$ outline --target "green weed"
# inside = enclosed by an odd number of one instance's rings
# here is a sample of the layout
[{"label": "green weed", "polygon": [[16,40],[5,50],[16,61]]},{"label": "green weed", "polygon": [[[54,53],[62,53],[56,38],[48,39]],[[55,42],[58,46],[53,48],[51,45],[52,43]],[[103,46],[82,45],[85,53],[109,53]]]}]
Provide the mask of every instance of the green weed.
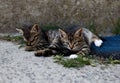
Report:
[{"label": "green weed", "polygon": [[8,41],[16,41],[23,40],[22,36],[13,36],[7,35],[9,36],[4,36],[4,39]]},{"label": "green weed", "polygon": [[56,62],[63,65],[65,67],[69,67],[67,68],[74,67],[78,67],[76,68],[81,67],[82,67],[86,65],[90,65],[91,64],[89,59],[85,57],[79,56],[78,58],[74,59],[64,58],[63,56],[59,55],[58,55],[54,57],[55,61]]},{"label": "green weed", "polygon": [[9,36],[4,36],[3,39],[9,41],[16,42],[21,45],[18,47],[20,48],[25,46],[25,41],[24,41],[22,36],[13,36],[7,35]]},{"label": "green weed", "polygon": [[91,55],[87,56],[83,56],[85,57],[79,55],[78,58],[74,59],[71,59],[63,57],[63,55],[56,55],[54,58],[56,63],[61,64],[65,67],[69,68],[73,67],[77,68],[87,66],[85,65],[90,65],[94,67],[98,64],[102,64],[106,65],[111,64],[120,64],[120,60],[113,60],[112,58],[106,59],[105,59]]}]

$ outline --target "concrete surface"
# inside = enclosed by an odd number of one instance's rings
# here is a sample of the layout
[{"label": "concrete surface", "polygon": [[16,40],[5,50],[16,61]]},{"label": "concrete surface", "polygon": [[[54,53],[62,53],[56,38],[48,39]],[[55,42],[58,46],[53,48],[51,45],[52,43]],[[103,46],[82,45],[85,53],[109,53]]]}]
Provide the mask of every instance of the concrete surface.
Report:
[{"label": "concrete surface", "polygon": [[97,67],[86,66],[78,69],[72,68],[66,68],[59,64],[55,63],[53,57],[36,57],[34,56],[34,52],[28,52],[24,51],[24,48],[18,49],[19,45],[16,44],[11,42],[3,41],[1,39],[0,44],[0,83],[120,83],[120,65],[111,65],[107,66],[103,65],[97,65]]}]

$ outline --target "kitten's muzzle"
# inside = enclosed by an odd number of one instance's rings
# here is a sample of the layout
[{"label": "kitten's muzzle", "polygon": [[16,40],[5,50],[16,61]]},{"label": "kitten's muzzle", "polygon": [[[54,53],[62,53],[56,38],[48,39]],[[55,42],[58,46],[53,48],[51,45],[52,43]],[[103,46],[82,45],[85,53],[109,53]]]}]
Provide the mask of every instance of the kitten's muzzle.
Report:
[{"label": "kitten's muzzle", "polygon": [[31,42],[27,42],[26,44],[27,46],[31,46]]},{"label": "kitten's muzzle", "polygon": [[74,46],[75,45],[70,45],[69,43],[69,48],[72,50]]},{"label": "kitten's muzzle", "polygon": [[33,50],[32,46],[26,46],[25,49],[25,51],[33,51]]}]

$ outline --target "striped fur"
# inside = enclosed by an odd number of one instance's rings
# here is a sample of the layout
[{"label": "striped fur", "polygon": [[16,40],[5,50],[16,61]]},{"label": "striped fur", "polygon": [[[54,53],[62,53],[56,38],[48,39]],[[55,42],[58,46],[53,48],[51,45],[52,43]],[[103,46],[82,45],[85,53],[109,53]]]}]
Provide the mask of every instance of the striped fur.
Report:
[{"label": "striped fur", "polygon": [[20,29],[15,29],[18,31],[22,33],[23,37],[26,42],[26,45],[25,50],[28,51],[34,51],[46,48],[46,46],[47,48],[49,44],[47,35],[45,33],[36,23],[35,25],[28,27],[27,27]]},{"label": "striped fur", "polygon": [[[27,41],[26,46],[26,50],[29,51],[36,51],[35,54],[37,56],[46,56],[56,54],[60,54],[58,53],[66,55],[75,54],[84,55],[88,55],[90,51],[90,44],[96,39],[100,39],[90,31],[88,29],[75,27],[71,29],[67,29],[65,30],[61,29],[57,30],[51,30],[45,31],[40,28],[36,23],[35,25],[33,25],[28,31],[27,29],[27,33],[30,33],[26,35],[23,35],[23,36],[25,39],[27,35],[26,43]],[[23,33],[25,33],[24,30]]]},{"label": "striped fur", "polygon": [[[54,37],[51,42],[49,47],[47,49],[41,50],[36,51],[35,55],[38,56],[42,55],[45,56],[52,54],[63,53],[61,54],[67,55],[74,54],[85,55],[89,54],[90,50],[89,45],[86,41],[86,40],[82,32],[83,32],[81,28],[79,29],[74,33],[70,32],[71,33],[66,33],[64,30],[60,29],[58,29],[60,30],[56,32],[57,34],[54,33]],[[49,37],[51,36],[49,33]],[[53,35],[52,32],[51,34]]]}]

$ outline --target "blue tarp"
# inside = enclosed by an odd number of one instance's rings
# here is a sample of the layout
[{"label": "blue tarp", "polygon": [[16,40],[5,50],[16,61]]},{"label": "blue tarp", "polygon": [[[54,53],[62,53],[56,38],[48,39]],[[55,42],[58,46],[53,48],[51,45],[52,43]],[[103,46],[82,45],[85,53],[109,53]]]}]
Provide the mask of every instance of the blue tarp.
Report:
[{"label": "blue tarp", "polygon": [[116,35],[118,36],[103,37],[100,38],[103,40],[103,43],[101,47],[98,47],[94,45],[94,43],[91,44],[91,54],[94,55],[92,54],[99,56],[103,56],[101,57],[107,58],[112,57],[114,59],[120,59],[120,35]]}]

